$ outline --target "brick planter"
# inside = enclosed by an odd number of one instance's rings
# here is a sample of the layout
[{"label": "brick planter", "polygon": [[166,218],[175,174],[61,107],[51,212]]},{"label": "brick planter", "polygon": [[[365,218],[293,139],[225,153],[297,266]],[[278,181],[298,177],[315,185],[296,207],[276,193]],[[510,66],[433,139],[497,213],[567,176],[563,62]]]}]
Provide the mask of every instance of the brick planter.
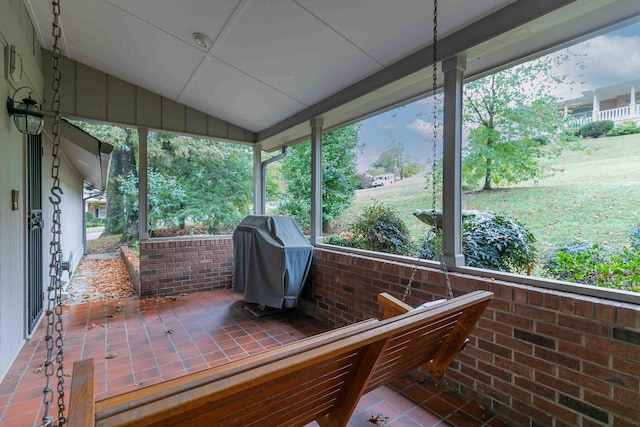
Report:
[{"label": "brick planter", "polygon": [[140,242],[140,296],[165,295],[177,295],[210,290],[218,288],[231,286],[233,267],[233,261],[232,240],[230,236],[209,236],[203,237],[168,238],[154,239]]},{"label": "brick planter", "polygon": [[139,259],[135,255],[132,249],[126,246],[120,246],[120,255],[128,269],[131,280],[136,293],[136,295],[140,296],[140,272]]}]

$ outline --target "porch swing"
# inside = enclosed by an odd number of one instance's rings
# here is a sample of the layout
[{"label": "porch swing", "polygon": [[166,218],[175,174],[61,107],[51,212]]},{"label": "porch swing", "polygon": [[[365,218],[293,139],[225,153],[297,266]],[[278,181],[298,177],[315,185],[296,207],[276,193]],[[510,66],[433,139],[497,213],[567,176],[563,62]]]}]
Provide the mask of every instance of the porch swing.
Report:
[{"label": "porch swing", "polygon": [[[54,113],[51,203],[53,207],[52,239],[50,245],[51,262],[47,312],[47,359],[45,363],[46,385],[43,392],[44,412],[43,425],[50,426],[68,423],[68,427],[119,426],[302,426],[315,420],[322,426],[346,426],[361,396],[417,367],[438,380],[442,377],[494,296],[491,292],[478,291],[444,301],[426,308],[413,309],[402,301],[384,293],[377,297],[384,310],[384,320],[371,319],[363,321],[215,367],[96,401],[94,390],[94,366],[92,358],[74,364],[68,417],[65,417],[60,262],[60,189],[58,175],[59,166],[60,72],[58,65],[62,53],[58,45],[60,34],[59,19],[60,11],[59,0],[52,0],[54,16],[53,27],[53,96],[52,109]],[[49,384],[55,370],[58,381],[57,394],[58,416],[56,420],[48,414],[55,395]],[[437,0],[434,0],[434,91],[435,95],[437,28]],[[404,299],[409,292],[417,269],[416,265],[406,288]],[[451,287],[447,277],[448,292],[451,297]],[[53,361],[54,343],[57,352]]]}]

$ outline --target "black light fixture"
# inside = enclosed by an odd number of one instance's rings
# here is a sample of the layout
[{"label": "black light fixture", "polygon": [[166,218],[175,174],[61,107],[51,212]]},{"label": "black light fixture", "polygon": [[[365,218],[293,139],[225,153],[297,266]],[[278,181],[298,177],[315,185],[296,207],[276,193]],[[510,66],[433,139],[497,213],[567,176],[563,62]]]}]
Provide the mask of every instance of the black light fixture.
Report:
[{"label": "black light fixture", "polygon": [[[7,108],[9,116],[13,116],[14,122],[18,130],[24,134],[35,135],[39,135],[42,131],[44,124],[44,115],[40,110],[36,101],[31,98],[32,91],[28,86],[17,88],[12,97],[7,100]],[[29,93],[27,98],[23,98],[21,102],[14,101],[18,92],[23,89],[27,89]]]}]

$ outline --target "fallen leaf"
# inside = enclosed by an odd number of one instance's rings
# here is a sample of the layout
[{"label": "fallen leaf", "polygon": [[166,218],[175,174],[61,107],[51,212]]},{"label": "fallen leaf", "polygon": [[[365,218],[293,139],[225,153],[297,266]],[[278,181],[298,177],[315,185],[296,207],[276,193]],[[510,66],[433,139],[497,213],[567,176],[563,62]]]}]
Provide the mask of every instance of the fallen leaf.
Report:
[{"label": "fallen leaf", "polygon": [[174,334],[175,331],[172,329],[168,329],[170,330],[166,330],[165,333],[166,334]]},{"label": "fallen leaf", "polygon": [[112,352],[114,353],[110,353],[105,356],[105,359],[113,359],[119,356],[117,352]]},{"label": "fallen leaf", "polygon": [[44,368],[44,364],[42,364],[40,365],[34,369],[33,373],[36,373],[37,374],[42,372]]}]

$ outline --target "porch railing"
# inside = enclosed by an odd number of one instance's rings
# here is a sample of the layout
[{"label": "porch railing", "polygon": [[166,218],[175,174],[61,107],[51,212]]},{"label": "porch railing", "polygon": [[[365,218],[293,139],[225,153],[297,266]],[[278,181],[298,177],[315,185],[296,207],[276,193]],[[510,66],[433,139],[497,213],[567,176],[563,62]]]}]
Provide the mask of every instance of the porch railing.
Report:
[{"label": "porch railing", "polygon": [[[612,120],[615,125],[619,125],[626,121],[633,121],[640,125],[640,104],[636,104],[597,112],[597,121],[608,120]],[[567,118],[567,125],[577,127],[593,122],[593,116],[573,117],[569,115]]]}]

